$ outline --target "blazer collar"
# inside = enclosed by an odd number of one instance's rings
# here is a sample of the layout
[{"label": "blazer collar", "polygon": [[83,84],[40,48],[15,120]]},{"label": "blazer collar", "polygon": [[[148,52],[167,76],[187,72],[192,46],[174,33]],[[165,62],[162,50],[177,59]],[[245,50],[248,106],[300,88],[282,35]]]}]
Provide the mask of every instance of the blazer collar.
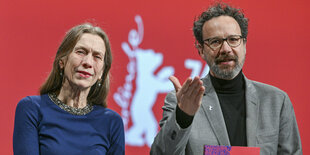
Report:
[{"label": "blazer collar", "polygon": [[257,96],[257,92],[253,84],[253,81],[252,81],[248,79],[244,76],[246,85],[245,89],[246,103],[246,123],[247,141],[247,145],[250,146],[255,146],[256,144],[256,134],[258,121],[259,105],[259,100]]},{"label": "blazer collar", "polygon": [[203,97],[201,106],[207,117],[214,133],[218,140],[219,144],[219,145],[223,145],[228,146],[230,145],[228,134],[226,127],[226,126],[218,98],[214,88],[210,79],[209,74],[204,78],[202,79],[204,87],[205,87],[205,92]]},{"label": "blazer collar", "polygon": [[[220,145],[230,145],[228,134],[226,127],[226,126],[218,98],[214,88],[210,79],[210,75],[209,74],[204,78],[202,79],[205,90],[202,103],[201,106],[207,117],[218,140]],[[259,102],[255,88],[252,81],[248,79],[243,75],[245,80],[245,84],[246,110],[246,123],[247,145],[250,146],[255,146],[256,142],[256,133],[258,118],[258,110]]]}]

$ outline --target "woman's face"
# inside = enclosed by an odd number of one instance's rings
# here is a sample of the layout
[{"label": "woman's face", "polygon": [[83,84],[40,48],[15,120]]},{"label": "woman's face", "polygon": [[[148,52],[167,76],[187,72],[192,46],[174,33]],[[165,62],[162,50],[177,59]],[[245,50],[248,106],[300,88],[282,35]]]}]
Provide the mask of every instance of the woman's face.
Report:
[{"label": "woman's face", "polygon": [[72,52],[68,55],[66,60],[60,60],[60,66],[64,71],[64,85],[68,84],[71,86],[77,87],[81,89],[87,89],[94,85],[96,81],[100,79],[103,73],[104,57],[106,50],[105,44],[102,38],[94,34],[84,33],[78,41],[75,46]]}]

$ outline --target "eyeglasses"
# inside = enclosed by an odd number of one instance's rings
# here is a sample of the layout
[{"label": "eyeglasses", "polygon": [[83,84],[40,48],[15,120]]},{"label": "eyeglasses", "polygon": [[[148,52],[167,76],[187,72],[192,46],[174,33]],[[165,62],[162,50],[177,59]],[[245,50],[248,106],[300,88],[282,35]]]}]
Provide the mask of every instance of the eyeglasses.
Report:
[{"label": "eyeglasses", "polygon": [[216,50],[223,46],[224,41],[226,41],[230,47],[236,47],[240,45],[241,44],[241,40],[244,39],[241,35],[231,35],[233,36],[229,36],[226,38],[220,38],[214,37],[216,38],[210,38],[203,40],[206,45],[213,50]]}]

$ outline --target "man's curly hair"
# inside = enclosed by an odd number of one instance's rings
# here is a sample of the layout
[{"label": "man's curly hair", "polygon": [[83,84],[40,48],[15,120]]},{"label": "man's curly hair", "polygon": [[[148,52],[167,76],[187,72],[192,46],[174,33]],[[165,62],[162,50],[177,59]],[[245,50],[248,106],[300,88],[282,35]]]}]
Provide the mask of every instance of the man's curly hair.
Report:
[{"label": "man's curly hair", "polygon": [[239,25],[241,30],[241,33],[242,37],[246,39],[247,38],[248,30],[248,19],[244,17],[244,16],[243,12],[239,9],[235,8],[232,7],[227,4],[223,3],[216,3],[216,4],[210,7],[199,16],[195,21],[193,27],[193,31],[196,41],[197,42],[201,45],[203,45],[202,29],[205,22],[215,17],[224,16],[229,16],[235,19]]}]

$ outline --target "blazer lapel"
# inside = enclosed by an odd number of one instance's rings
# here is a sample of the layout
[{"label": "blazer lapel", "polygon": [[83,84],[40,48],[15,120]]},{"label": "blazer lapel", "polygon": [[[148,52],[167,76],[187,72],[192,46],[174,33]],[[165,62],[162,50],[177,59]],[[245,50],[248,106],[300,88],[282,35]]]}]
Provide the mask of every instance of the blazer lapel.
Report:
[{"label": "blazer lapel", "polygon": [[256,94],[257,94],[253,84],[252,85],[252,81],[249,80],[244,76],[246,84],[245,94],[246,98],[246,123],[247,141],[247,145],[250,146],[256,146],[256,134],[258,119],[259,101]]},{"label": "blazer lapel", "polygon": [[205,93],[202,100],[203,100],[201,106],[207,117],[211,125],[212,129],[216,136],[218,140],[220,145],[222,145],[229,146],[230,144],[228,134],[223,116],[219,102],[217,95],[212,85],[209,75],[206,76],[206,77],[202,79],[205,89],[206,87]]}]

